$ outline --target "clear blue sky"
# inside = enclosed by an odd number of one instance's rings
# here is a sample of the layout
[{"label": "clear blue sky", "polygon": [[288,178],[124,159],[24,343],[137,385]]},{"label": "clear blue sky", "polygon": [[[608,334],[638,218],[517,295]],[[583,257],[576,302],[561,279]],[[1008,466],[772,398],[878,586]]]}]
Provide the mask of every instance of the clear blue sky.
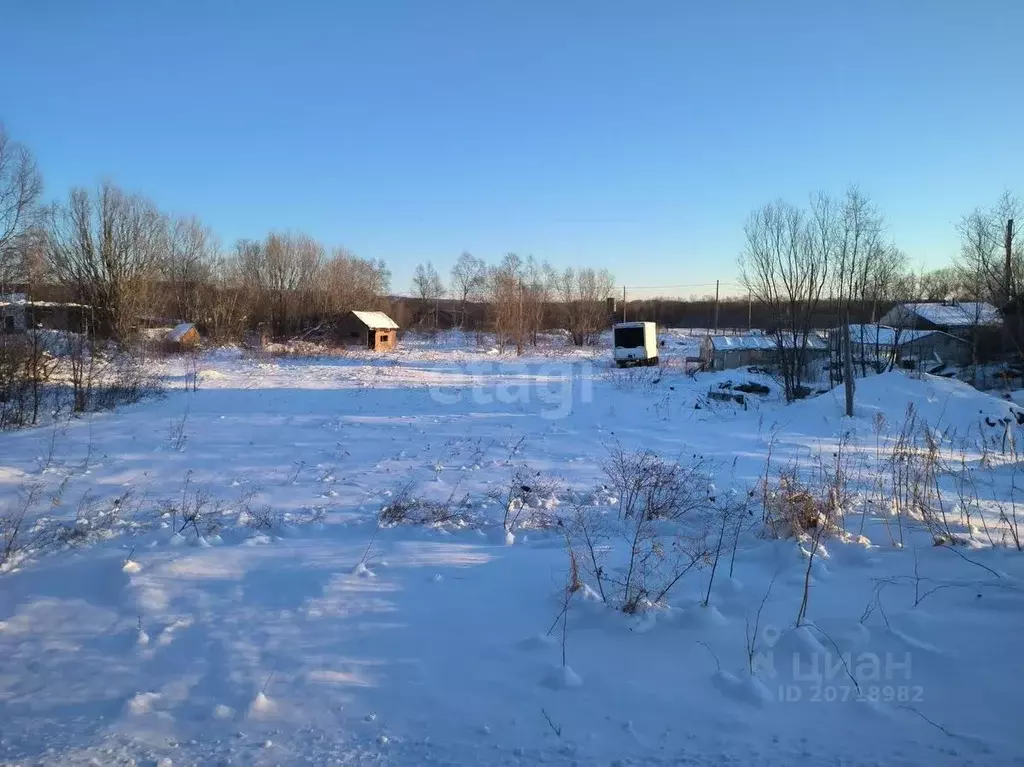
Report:
[{"label": "clear blue sky", "polygon": [[0,116],[11,134],[31,147],[40,161],[50,198],[105,178],[149,195],[166,211],[199,214],[227,243],[275,230],[298,230],[392,265],[394,290],[406,292],[415,263],[431,258],[444,275],[462,249],[495,261],[507,250],[547,258],[557,266],[588,264],[607,267],[626,285],[673,285],[735,280],[744,219],[752,208],[780,196],[802,203],[811,189],[840,190],[855,181],[878,202],[889,217],[893,237],[917,265],[940,266],[957,251],[953,223],[976,205],[989,205],[1008,187],[1024,195],[1024,3],[1020,0],[836,0],[720,2],[577,0],[346,0],[314,2],[7,0],[2,11],[5,74],[0,80]]}]

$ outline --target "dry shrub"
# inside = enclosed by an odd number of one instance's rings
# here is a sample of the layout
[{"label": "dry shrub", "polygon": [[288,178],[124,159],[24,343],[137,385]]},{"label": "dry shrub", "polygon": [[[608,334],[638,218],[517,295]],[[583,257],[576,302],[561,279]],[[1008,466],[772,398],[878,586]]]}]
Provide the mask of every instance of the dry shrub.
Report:
[{"label": "dry shrub", "polygon": [[507,533],[525,527],[533,529],[551,528],[557,524],[557,519],[550,514],[547,505],[550,499],[554,498],[560,488],[557,481],[538,472],[529,470],[524,466],[518,466],[512,472],[502,489],[491,492],[488,497],[503,507],[503,528]]},{"label": "dry shrub", "polygon": [[393,497],[390,503],[383,507],[378,514],[379,525],[392,526],[403,524],[426,526],[451,525],[461,527],[471,524],[470,506],[468,494],[456,500],[456,488],[445,501],[433,501],[413,497],[413,482],[402,487]]},{"label": "dry shrub", "polygon": [[774,478],[762,480],[763,520],[767,537],[776,538],[796,538],[830,524],[830,504],[801,480],[797,466],[792,464],[778,472]]},{"label": "dry shrub", "polygon": [[[616,444],[604,466],[605,473],[617,495],[617,514],[595,505],[594,497],[578,496],[570,500],[571,514],[563,521],[571,547],[577,551],[576,561],[594,582],[602,599],[629,615],[663,602],[686,574],[711,562],[708,544],[709,523],[716,500],[711,492],[707,463],[697,455],[685,466],[648,451],[628,452]],[[612,551],[616,543],[626,555],[621,563],[612,562]]]}]

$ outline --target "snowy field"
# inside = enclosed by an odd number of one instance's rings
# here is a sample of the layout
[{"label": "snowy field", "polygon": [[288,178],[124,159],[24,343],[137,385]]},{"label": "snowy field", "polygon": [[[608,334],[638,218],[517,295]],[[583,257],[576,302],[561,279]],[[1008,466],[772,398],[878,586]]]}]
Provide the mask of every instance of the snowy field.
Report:
[{"label": "snowy field", "polygon": [[[451,338],[404,344],[395,354],[250,358],[229,350],[201,357],[194,392],[185,362],[162,362],[166,397],[53,426],[0,435],[0,501],[7,510],[25,507],[34,530],[63,523],[61,545],[11,555],[0,574],[0,762],[7,764],[338,764],[1024,765],[1020,719],[1024,698],[1024,557],[1014,544],[1016,444],[1024,436],[1015,405],[953,381],[891,373],[860,382],[856,418],[842,419],[841,391],[785,406],[774,381],[737,372],[686,376],[681,361],[700,340],[669,337],[661,369],[615,370],[603,350],[582,352],[558,345],[520,359]],[[567,591],[572,509],[614,517],[623,499],[604,468],[613,455],[644,449],[694,470],[687,486],[716,506],[743,510],[725,525],[692,512],[718,565],[705,556],[664,596],[627,615],[601,600],[593,573],[580,562],[581,589]],[[787,470],[825,476],[839,466],[853,489],[841,500],[844,530],[773,538],[762,523],[760,482]],[[935,520],[893,514],[894,488],[884,458],[897,442],[909,403],[940,451],[935,503],[947,516],[938,535]],[[771,390],[738,403],[707,398],[725,381],[763,383]],[[627,552],[611,538],[602,568],[619,569]],[[807,616],[796,624],[810,567]],[[433,515],[429,524],[410,524],[416,514]]]}]

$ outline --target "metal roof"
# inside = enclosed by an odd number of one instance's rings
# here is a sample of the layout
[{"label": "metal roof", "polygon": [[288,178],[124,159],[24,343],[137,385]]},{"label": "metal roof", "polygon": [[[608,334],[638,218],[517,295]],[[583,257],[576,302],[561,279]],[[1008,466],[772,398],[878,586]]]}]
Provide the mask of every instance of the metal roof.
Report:
[{"label": "metal roof", "polygon": [[902,321],[912,323],[915,316],[935,325],[949,327],[970,327],[978,325],[998,325],[1002,323],[1002,318],[997,308],[986,302],[928,302],[901,304],[893,309],[889,314]]},{"label": "metal roof", "polygon": [[193,323],[181,323],[167,333],[166,339],[171,342],[180,342],[184,336],[195,327]]},{"label": "metal roof", "polygon": [[396,322],[384,313],[379,311],[357,311],[353,310],[352,314],[370,329],[400,329]]},{"label": "metal roof", "polygon": [[[716,351],[741,350],[774,350],[779,346],[775,336],[754,334],[722,336],[710,336],[706,337]],[[820,337],[815,334],[810,334],[807,338],[806,348],[810,349],[823,350],[827,349],[827,343]],[[783,335],[783,344],[787,347],[793,347],[793,340],[791,335]],[[801,339],[797,338],[797,346],[801,346]]]},{"label": "metal roof", "polygon": [[[918,341],[928,336],[938,334],[954,338],[959,341],[964,340],[940,331],[932,330],[898,329],[884,325],[864,324],[850,324],[850,330],[851,342],[868,345],[889,346],[896,344],[903,345]],[[837,328],[831,332],[840,332],[841,328]]]}]

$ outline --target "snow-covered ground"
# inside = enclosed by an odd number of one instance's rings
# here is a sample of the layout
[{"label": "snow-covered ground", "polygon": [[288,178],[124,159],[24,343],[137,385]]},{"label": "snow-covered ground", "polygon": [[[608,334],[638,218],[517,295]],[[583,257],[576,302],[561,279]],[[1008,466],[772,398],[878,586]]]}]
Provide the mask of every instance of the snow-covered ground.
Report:
[{"label": "snow-covered ground", "polygon": [[[604,350],[577,351],[556,342],[518,359],[450,334],[428,342],[408,339],[395,354],[356,353],[311,359],[210,352],[199,361],[199,391],[190,391],[186,362],[163,362],[167,396],[55,426],[0,435],[0,502],[7,511],[29,504],[31,519],[67,520],[62,545],[10,557],[0,578],[0,762],[34,764],[430,764],[1022,765],[1024,564],[992,499],[1010,503],[1017,469],[1007,455],[1022,436],[1015,406],[957,382],[892,373],[860,382],[856,417],[841,418],[842,391],[785,406],[773,381],[732,371],[688,378],[681,364],[700,339],[670,337],[661,369],[614,370]],[[751,518],[731,563],[721,556],[707,608],[701,605],[712,567],[698,566],[659,604],[627,616],[596,599],[593,580],[571,597],[563,628],[561,615],[568,567],[564,524],[572,490],[612,509],[617,499],[601,466],[618,445],[708,467],[707,493],[748,499]],[[870,492],[910,403],[943,447],[943,460],[973,476],[973,520],[956,547],[933,545],[934,533],[910,517],[896,522]],[[806,622],[797,628],[809,542],[760,536],[757,482],[779,466],[811,472],[848,452],[859,493],[847,509],[845,536],[828,535],[814,559]],[[378,526],[381,509],[416,501],[459,509],[446,524]],[[772,389],[740,404],[707,399],[722,383],[754,381]],[[533,485],[531,508],[506,530],[506,498],[512,482]],[[949,504],[958,485],[952,475],[940,478]]]}]

